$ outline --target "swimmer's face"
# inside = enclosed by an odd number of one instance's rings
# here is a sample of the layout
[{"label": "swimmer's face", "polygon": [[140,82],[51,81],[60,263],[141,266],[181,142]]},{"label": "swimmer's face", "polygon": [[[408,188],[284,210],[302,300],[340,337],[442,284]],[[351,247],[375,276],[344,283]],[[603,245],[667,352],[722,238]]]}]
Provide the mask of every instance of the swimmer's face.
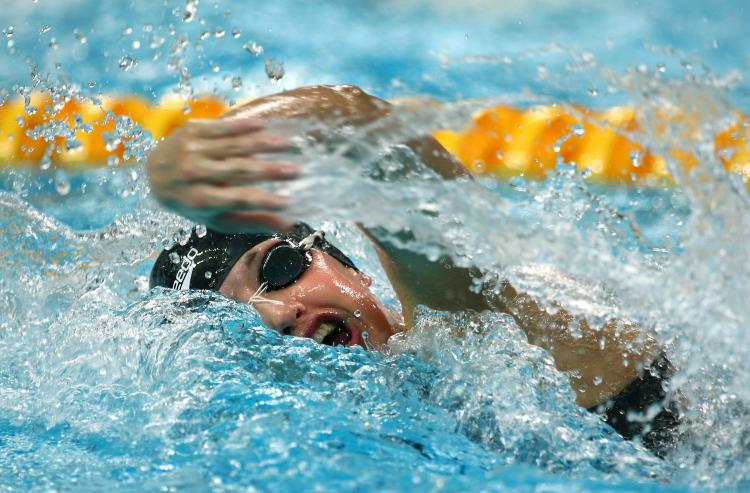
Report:
[{"label": "swimmer's face", "polygon": [[[284,288],[263,293],[262,297],[270,301],[257,301],[252,303],[267,326],[283,334],[313,338],[319,342],[334,345],[365,345],[363,333],[367,331],[369,343],[378,348],[382,347],[391,335],[404,329],[400,315],[385,306],[370,292],[371,278],[343,264],[314,247],[310,252],[312,259],[311,264],[294,283]],[[259,244],[244,254],[231,270],[221,287],[221,293],[238,301],[249,302],[260,286],[260,272],[265,256],[271,248],[281,242],[277,239],[271,239]]]}]

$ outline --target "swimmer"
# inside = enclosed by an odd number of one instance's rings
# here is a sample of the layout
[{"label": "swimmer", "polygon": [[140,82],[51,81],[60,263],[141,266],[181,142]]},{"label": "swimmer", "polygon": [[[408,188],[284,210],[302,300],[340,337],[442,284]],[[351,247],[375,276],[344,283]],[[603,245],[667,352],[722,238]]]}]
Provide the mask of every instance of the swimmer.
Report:
[{"label": "swimmer", "polygon": [[[568,374],[578,405],[601,414],[603,419],[628,440],[639,436],[645,446],[661,457],[676,443],[680,412],[668,383],[674,371],[655,338],[631,323],[613,319],[598,328],[562,309],[550,314],[534,299],[505,282],[498,294],[477,293],[470,288],[479,271],[455,265],[447,255],[433,262],[424,255],[398,247],[376,230],[361,228],[371,240],[402,307],[400,313],[386,306],[370,292],[371,278],[319,232],[302,223],[288,224],[281,214],[287,202],[282,195],[263,190],[258,185],[268,181],[292,181],[301,174],[298,165],[268,156],[279,156],[291,146],[289,140],[267,130],[267,123],[287,118],[309,118],[332,125],[364,125],[388,115],[389,103],[352,86],[310,86],[256,99],[229,112],[219,120],[189,122],[157,145],[146,164],[153,194],[164,206],[208,228],[194,228],[188,243],[161,252],[152,271],[150,285],[176,289],[203,289],[217,291],[235,300],[254,305],[265,325],[284,334],[311,338],[322,344],[383,348],[391,336],[413,326],[416,306],[423,305],[441,311],[490,310],[511,314],[530,342],[549,351],[558,370]],[[470,178],[469,173],[430,135],[406,143],[422,160],[446,179]],[[242,233],[263,230],[269,233]]]}]

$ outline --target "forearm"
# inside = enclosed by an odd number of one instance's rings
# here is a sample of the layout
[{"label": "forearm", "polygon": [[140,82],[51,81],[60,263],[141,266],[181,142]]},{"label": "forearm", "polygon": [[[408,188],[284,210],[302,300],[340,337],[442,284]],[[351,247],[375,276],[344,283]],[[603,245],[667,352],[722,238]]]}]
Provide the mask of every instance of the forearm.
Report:
[{"label": "forearm", "polygon": [[612,319],[600,327],[592,326],[582,317],[575,317],[563,309],[551,313],[545,310],[534,300],[524,293],[518,293],[507,283],[502,296],[504,305],[527,335],[529,342],[548,350],[552,356],[558,369],[569,373],[571,384],[576,394],[577,404],[587,408],[600,404],[621,391],[641,374],[642,369],[650,364],[662,351],[654,336],[638,328],[634,323]]}]

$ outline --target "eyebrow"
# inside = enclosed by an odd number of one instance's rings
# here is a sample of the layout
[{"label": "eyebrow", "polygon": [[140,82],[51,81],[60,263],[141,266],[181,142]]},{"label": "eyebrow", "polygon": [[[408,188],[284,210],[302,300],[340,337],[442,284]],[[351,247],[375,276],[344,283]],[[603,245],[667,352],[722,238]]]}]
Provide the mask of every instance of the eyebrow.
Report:
[{"label": "eyebrow", "polygon": [[245,265],[250,266],[256,259],[259,255],[264,254],[277,243],[275,243],[267,248],[263,248],[255,251],[249,254],[249,255],[245,261]]},{"label": "eyebrow", "polygon": [[261,252],[261,251],[256,250],[255,252],[250,253],[245,262],[249,267],[255,260]]}]

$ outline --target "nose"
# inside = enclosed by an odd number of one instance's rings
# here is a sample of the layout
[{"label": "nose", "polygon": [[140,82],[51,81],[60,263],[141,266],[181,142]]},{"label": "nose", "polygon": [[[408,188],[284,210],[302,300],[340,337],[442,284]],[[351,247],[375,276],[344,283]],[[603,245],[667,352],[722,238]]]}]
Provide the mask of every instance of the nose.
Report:
[{"label": "nose", "polygon": [[264,323],[270,328],[286,335],[290,335],[295,334],[295,329],[297,329],[297,322],[301,316],[305,313],[305,306],[301,303],[297,301],[287,301],[282,304],[266,304],[255,306],[259,312]]}]

